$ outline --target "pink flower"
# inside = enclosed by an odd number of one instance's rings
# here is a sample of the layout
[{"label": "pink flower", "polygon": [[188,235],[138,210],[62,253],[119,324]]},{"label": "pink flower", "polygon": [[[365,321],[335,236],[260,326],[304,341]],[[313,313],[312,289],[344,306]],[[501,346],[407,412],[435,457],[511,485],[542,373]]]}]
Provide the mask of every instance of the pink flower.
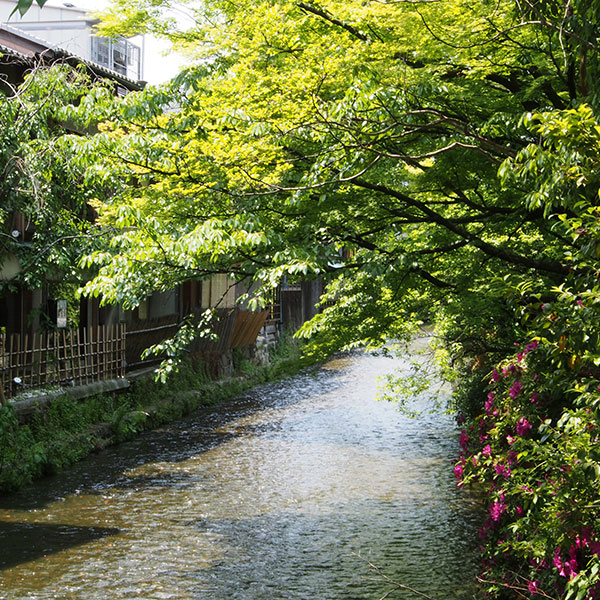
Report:
[{"label": "pink flower", "polygon": [[511,472],[510,468],[506,466],[499,463],[498,462],[494,467],[496,474],[502,476],[506,479],[510,478]]},{"label": "pink flower", "polygon": [[464,428],[461,432],[460,437],[459,444],[466,453],[467,449],[467,445],[469,440],[469,437]]},{"label": "pink flower", "polygon": [[491,448],[490,444],[487,444],[482,450],[482,455],[485,456],[491,456]]},{"label": "pink flower", "polygon": [[490,392],[487,397],[487,399],[484,404],[485,409],[487,414],[490,415],[492,414],[493,405],[494,401],[494,396],[493,392]]},{"label": "pink flower", "polygon": [[479,537],[484,540],[488,538],[488,532],[492,530],[494,528],[494,524],[492,520],[489,518],[487,518],[479,529]]},{"label": "pink flower", "polygon": [[536,340],[533,340],[527,344],[525,348],[525,352],[528,353],[538,348],[539,344],[540,343]]},{"label": "pink flower", "polygon": [[532,394],[531,399],[531,403],[536,404],[538,403],[539,399],[539,393],[536,391],[535,390]]},{"label": "pink flower", "polygon": [[589,541],[588,545],[590,549],[596,556],[600,556],[600,542],[594,541]]},{"label": "pink flower", "polygon": [[516,507],[516,511],[518,515],[518,516],[522,516],[524,511],[523,510],[521,506],[517,505]]},{"label": "pink flower", "polygon": [[516,431],[517,435],[521,436],[525,436],[532,430],[532,426],[525,417],[521,417],[516,424]]},{"label": "pink flower", "polygon": [[459,462],[455,465],[454,470],[454,472],[457,482],[458,487],[462,486],[463,468],[463,462]]},{"label": "pink flower", "polygon": [[496,368],[494,368],[492,374],[492,378],[494,382],[496,382],[500,381],[501,377],[499,373]]},{"label": "pink flower", "polygon": [[587,547],[590,543],[590,538],[592,538],[594,534],[589,526],[582,526],[580,535],[576,536],[575,541],[575,548],[583,548]]},{"label": "pink flower", "polygon": [[578,565],[576,553],[576,548],[571,544],[569,551],[569,560],[565,562],[565,567],[568,572],[569,578],[575,577],[577,574]]},{"label": "pink flower", "polygon": [[519,381],[515,381],[509,391],[509,396],[513,399],[518,395],[521,393],[522,385],[523,384]]},{"label": "pink flower", "polygon": [[558,547],[555,551],[553,559],[553,564],[558,571],[560,576],[566,576],[562,560],[560,555],[562,550]]},{"label": "pink flower", "polygon": [[506,510],[506,505],[501,501],[493,501],[489,508],[489,512],[492,520],[496,522],[499,521],[500,517]]},{"label": "pink flower", "polygon": [[575,547],[572,544],[569,550],[569,560],[562,560],[561,555],[561,549],[557,548],[554,555],[553,562],[560,576],[569,578],[570,579],[577,575],[578,564],[577,560]]},{"label": "pink flower", "polygon": [[535,581],[529,581],[528,584],[528,589],[531,594],[534,595],[538,593],[539,587],[539,582]]}]

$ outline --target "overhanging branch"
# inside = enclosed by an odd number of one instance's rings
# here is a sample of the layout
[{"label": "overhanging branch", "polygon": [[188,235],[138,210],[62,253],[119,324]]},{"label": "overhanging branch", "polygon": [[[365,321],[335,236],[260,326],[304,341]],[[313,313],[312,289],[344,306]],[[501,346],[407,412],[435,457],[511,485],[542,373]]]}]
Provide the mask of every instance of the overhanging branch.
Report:
[{"label": "overhanging branch", "polygon": [[358,187],[378,192],[395,198],[410,206],[416,208],[429,217],[431,221],[453,232],[486,254],[512,264],[546,272],[564,275],[569,274],[569,267],[557,261],[533,258],[515,253],[507,249],[486,242],[451,220],[441,215],[430,208],[424,203],[403,193],[383,185],[369,182],[359,178],[355,178],[352,183]]}]

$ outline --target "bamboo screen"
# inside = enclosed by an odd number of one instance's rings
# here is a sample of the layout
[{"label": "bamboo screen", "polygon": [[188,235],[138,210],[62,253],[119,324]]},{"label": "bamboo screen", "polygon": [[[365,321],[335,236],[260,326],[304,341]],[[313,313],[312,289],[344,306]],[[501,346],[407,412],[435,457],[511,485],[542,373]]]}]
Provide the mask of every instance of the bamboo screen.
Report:
[{"label": "bamboo screen", "polygon": [[45,333],[27,335],[11,334],[0,334],[0,398],[9,398],[26,389],[60,385],[81,385],[124,376],[125,358],[125,326],[121,324],[72,330],[61,330]]}]

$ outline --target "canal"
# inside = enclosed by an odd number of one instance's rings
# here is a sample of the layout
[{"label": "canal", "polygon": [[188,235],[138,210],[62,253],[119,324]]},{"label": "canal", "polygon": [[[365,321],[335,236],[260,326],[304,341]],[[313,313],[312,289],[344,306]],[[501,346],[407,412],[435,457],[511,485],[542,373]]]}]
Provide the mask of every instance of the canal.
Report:
[{"label": "canal", "polygon": [[[258,387],[242,398],[202,410],[186,420],[146,434],[129,443],[103,451],[67,471],[0,500],[0,598],[10,600],[37,599],[118,600],[122,599],[233,600],[377,600],[395,587],[385,577],[414,588],[438,600],[470,598],[476,566],[474,552],[478,511],[465,493],[456,488],[451,463],[457,452],[457,433],[452,418],[438,411],[409,419],[391,404],[375,400],[378,379],[403,363],[397,359],[356,353],[329,362],[322,369]],[[418,598],[405,590],[397,590],[389,598]],[[427,409],[426,398],[416,401]]]}]

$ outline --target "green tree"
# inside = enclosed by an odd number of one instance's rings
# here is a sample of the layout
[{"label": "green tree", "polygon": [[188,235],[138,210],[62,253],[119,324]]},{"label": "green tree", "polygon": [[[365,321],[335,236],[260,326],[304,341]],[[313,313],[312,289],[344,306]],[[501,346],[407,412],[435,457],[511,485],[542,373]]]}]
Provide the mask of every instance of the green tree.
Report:
[{"label": "green tree", "polygon": [[[48,278],[73,283],[73,295],[82,275],[77,262],[82,255],[98,248],[99,243],[106,234],[93,226],[94,215],[90,204],[100,193],[100,188],[89,185],[72,152],[62,139],[65,134],[74,131],[65,113],[70,105],[79,103],[90,90],[90,82],[85,74],[64,65],[46,69],[36,69],[28,75],[23,83],[8,96],[0,95],[0,167],[3,175],[0,181],[0,221],[2,228],[0,239],[0,262],[11,256],[18,258],[21,268],[20,273],[12,279],[2,282],[4,287],[17,284],[36,289]],[[24,222],[24,236],[13,237],[14,219],[18,213]],[[98,87],[95,95],[110,94],[109,88]]]},{"label": "green tree", "polygon": [[189,2],[184,5],[194,24],[183,32],[169,12],[176,2],[123,2],[105,17],[106,34],[150,32],[167,37],[194,57],[196,63],[166,87],[130,96],[117,107],[119,113],[88,146],[126,184],[104,208],[104,219],[127,228],[113,243],[113,252],[92,257],[102,274],[86,288],[112,302],[136,303],[153,288],[167,288],[183,280],[223,272],[257,281],[267,288],[287,278],[325,277],[337,302],[303,329],[327,348],[406,335],[417,318],[436,319],[455,356],[485,366],[507,353],[519,332],[506,299],[505,279],[534,280],[548,288],[563,281],[570,269],[563,259],[573,241],[549,225],[543,207],[528,208],[522,183],[503,183],[496,175],[500,164],[537,139],[521,122],[523,111],[561,110],[585,99],[595,106],[597,63],[596,7],[585,2],[570,2],[566,13],[559,1],[487,4],[448,0],[430,3],[382,2]]},{"label": "green tree", "polygon": [[[33,0],[17,0],[17,3],[13,12],[14,13],[18,11],[22,17],[25,13],[29,10],[33,4]],[[46,4],[47,0],[34,0],[40,8]]]}]

